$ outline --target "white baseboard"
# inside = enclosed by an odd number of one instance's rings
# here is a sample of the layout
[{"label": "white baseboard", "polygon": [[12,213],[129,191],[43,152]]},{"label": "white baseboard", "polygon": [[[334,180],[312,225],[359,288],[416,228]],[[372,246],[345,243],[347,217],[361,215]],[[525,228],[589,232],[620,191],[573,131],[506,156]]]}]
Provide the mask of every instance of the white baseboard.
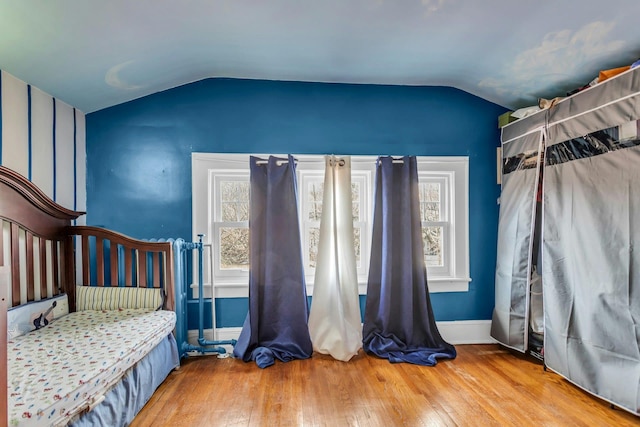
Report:
[{"label": "white baseboard", "polygon": [[[447,321],[437,322],[438,329],[443,338],[448,342],[452,344],[487,344],[496,342],[490,335],[491,320],[468,320],[466,321]],[[233,327],[231,328],[217,328],[217,337],[213,337],[212,329],[204,330],[204,338],[208,340],[229,340],[239,338],[242,327]],[[192,344],[197,345],[198,334],[198,330],[189,330],[188,335],[188,341]]]},{"label": "white baseboard", "polygon": [[467,320],[465,321],[447,321],[437,322],[438,329],[443,338],[448,342],[452,344],[482,344],[497,343],[490,335],[491,320]]},{"label": "white baseboard", "polygon": [[[241,327],[233,327],[229,328],[218,328],[216,337],[213,336],[213,329],[205,329],[203,335],[206,340],[224,340],[222,341],[230,340],[238,338],[242,329]],[[190,344],[197,345],[199,330],[188,330],[188,341]]]},{"label": "white baseboard", "polygon": [[[235,327],[233,328],[218,328],[216,337],[213,336],[213,329],[205,329],[203,332],[203,336],[205,340],[212,341],[227,341],[238,338],[240,334],[242,327]],[[198,346],[199,330],[189,330],[188,332],[187,339],[189,343],[195,346]],[[233,351],[233,345],[225,344],[221,345],[226,351],[230,355]]]}]

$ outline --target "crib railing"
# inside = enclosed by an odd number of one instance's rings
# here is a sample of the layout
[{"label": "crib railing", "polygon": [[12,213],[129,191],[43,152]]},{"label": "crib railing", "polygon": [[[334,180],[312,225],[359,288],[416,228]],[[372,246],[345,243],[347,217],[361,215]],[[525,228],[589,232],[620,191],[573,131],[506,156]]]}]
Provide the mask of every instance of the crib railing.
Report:
[{"label": "crib railing", "polygon": [[[75,249],[77,254],[76,279],[78,285],[106,286],[145,287],[162,288],[165,293],[165,308],[176,311],[176,325],[175,334],[181,359],[192,352],[226,354],[226,350],[222,345],[235,345],[236,340],[211,341],[204,338],[203,257],[204,246],[201,236],[198,242],[188,242],[183,239],[153,239],[137,240],[103,228],[84,226],[70,227],[70,234],[76,236]],[[198,345],[190,344],[188,338],[188,291],[190,287],[189,268],[192,259],[195,259],[198,272],[199,297],[198,302],[199,326]],[[68,291],[70,306],[76,301],[70,301],[76,294]]]},{"label": "crib railing", "polygon": [[[71,285],[140,287],[149,288],[159,288],[163,290],[164,302],[164,309],[174,310],[175,304],[175,293],[173,243],[169,241],[144,241],[132,238],[104,228],[88,226],[74,226],[69,228],[69,234],[76,237],[75,245],[76,259],[76,282]],[[75,307],[75,292],[67,289],[70,307]]]}]

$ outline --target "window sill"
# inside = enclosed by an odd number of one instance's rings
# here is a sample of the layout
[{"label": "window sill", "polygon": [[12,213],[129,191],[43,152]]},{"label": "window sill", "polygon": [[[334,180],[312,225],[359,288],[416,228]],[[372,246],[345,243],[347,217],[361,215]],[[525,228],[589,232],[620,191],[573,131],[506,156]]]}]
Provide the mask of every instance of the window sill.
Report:
[{"label": "window sill", "polygon": [[[468,292],[469,288],[470,278],[432,278],[427,280],[430,293],[461,292]],[[218,283],[215,287],[215,294],[216,298],[244,298],[248,297],[248,284],[245,282],[241,283],[237,282],[235,283],[230,282],[226,283]],[[204,298],[211,298],[212,292],[210,283],[203,284]],[[366,283],[360,282],[358,288],[360,295],[366,295],[367,287]],[[194,298],[198,298],[198,284],[193,284],[190,286],[193,291]],[[313,284],[307,283],[307,296],[313,296]]]},{"label": "window sill", "polygon": [[470,278],[428,278],[428,285],[430,293],[458,292],[468,292],[469,288],[469,284],[472,279]]},{"label": "window sill", "polygon": [[[248,297],[248,282],[243,282],[218,283],[215,287],[215,298],[239,298]],[[212,296],[212,288],[210,283],[203,283],[203,297],[209,300]],[[198,284],[191,284],[190,287],[193,292],[193,298],[198,298],[199,296]]]}]

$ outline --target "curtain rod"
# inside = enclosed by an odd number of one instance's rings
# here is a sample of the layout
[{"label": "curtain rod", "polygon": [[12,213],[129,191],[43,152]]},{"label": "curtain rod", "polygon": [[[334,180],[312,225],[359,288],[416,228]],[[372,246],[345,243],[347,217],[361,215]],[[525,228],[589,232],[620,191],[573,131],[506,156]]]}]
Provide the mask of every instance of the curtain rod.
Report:
[{"label": "curtain rod", "polygon": [[[286,164],[290,161],[289,160],[279,159],[280,160],[276,160],[276,165],[279,166]],[[258,165],[262,165],[267,164],[270,162],[267,160],[257,160],[255,163]],[[299,160],[294,160],[294,163],[297,163],[298,161]]]},{"label": "curtain rod", "polygon": [[[360,160],[356,157],[355,159],[353,154],[348,156],[352,157],[351,163],[375,163],[379,157],[393,157],[391,156],[380,156],[372,155],[369,157],[375,157],[375,159]],[[319,158],[313,159],[308,159],[304,158],[300,159],[294,159],[295,163],[318,163],[324,160]],[[224,159],[225,162],[241,163],[245,163],[247,160]],[[275,163],[279,166],[288,163],[288,159],[278,159]],[[256,160],[256,164],[261,165],[268,164],[268,160],[262,159]],[[404,160],[401,158],[395,158],[391,161],[394,163],[404,163]],[[317,155],[319,157],[323,157],[327,155]],[[361,155],[364,156],[370,156],[368,155]],[[360,156],[359,154],[354,156]],[[335,156],[339,158],[341,156]]]},{"label": "curtain rod", "polygon": [[[288,160],[277,160],[276,163],[277,166],[281,166],[288,163]],[[397,164],[403,164],[405,160],[401,159],[394,159],[393,158],[392,163]],[[256,163],[258,165],[263,165],[268,164],[268,160],[257,160]],[[339,166],[344,166],[345,163],[344,159],[339,159],[337,163],[338,163]],[[356,162],[351,162],[354,163],[372,163],[369,161],[354,161]],[[306,160],[309,162],[318,162],[314,160],[312,160]],[[297,163],[300,161],[296,159],[294,162]],[[303,163],[306,161],[302,161]]]},{"label": "curtain rod", "polygon": [[338,156],[332,155],[330,159],[329,160],[329,164],[333,166],[344,166],[346,162],[345,163],[345,159]]}]

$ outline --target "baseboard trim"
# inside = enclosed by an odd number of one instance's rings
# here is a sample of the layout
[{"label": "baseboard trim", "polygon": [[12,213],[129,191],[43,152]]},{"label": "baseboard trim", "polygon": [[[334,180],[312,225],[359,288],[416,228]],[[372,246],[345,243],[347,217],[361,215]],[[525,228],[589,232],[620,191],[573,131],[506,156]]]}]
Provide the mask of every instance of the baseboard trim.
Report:
[{"label": "baseboard trim", "polygon": [[[491,320],[468,320],[464,321],[447,321],[437,322],[438,329],[443,338],[448,342],[455,345],[460,344],[487,344],[496,342],[490,335]],[[208,340],[227,340],[238,339],[242,328],[240,327],[232,327],[228,328],[217,328],[217,337],[213,338],[213,329],[204,330],[204,337]],[[188,330],[188,339],[190,343],[197,345],[199,330]]]},{"label": "baseboard trim", "polygon": [[497,343],[490,335],[491,320],[468,320],[464,321],[448,321],[436,322],[441,335],[446,341],[452,344],[482,344]]}]

